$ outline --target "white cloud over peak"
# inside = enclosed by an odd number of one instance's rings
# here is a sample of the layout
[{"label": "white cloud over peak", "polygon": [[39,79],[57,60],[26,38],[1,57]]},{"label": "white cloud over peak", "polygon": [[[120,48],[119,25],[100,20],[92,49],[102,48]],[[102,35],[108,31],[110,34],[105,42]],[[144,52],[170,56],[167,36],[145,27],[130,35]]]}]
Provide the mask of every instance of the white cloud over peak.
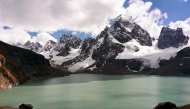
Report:
[{"label": "white cloud over peak", "polygon": [[177,29],[175,28],[179,28],[178,27],[183,29],[184,34],[189,36],[190,38],[190,18],[189,18],[184,21],[180,21],[172,22],[169,24],[170,28]]},{"label": "white cloud over peak", "polygon": [[56,39],[49,34],[50,33],[44,32],[39,32],[41,33],[37,34],[37,36],[32,37],[31,41],[34,42],[38,42],[42,45],[44,46],[47,42],[48,40],[52,40],[56,42],[57,42],[57,39]]},{"label": "white cloud over peak", "polygon": [[15,44],[19,43],[24,44],[26,41],[31,40],[31,36],[25,31],[21,29],[13,29],[15,28],[4,30],[6,29],[2,29],[4,28],[0,26],[0,40],[10,44]]},{"label": "white cloud over peak", "polygon": [[0,40],[7,43],[16,45],[16,44],[20,43],[23,44],[29,40],[33,42],[38,42],[43,45],[45,45],[48,40],[52,40],[56,42],[58,40],[56,39],[48,33],[46,32],[41,32],[35,36],[31,37],[25,30],[16,28],[4,29],[2,29],[4,28],[0,26]]},{"label": "white cloud over peak", "polygon": [[[129,15],[133,17],[135,22],[143,28],[149,32],[152,37],[158,37],[164,20],[168,18],[167,13],[163,13],[157,8],[150,10],[151,6],[152,6],[152,2],[145,2],[141,0],[129,0],[128,5],[130,5],[126,8],[123,7],[125,0],[21,0],[17,1],[13,0],[0,0],[0,31],[4,34],[0,39],[11,44],[12,43],[20,42],[21,43],[28,41],[26,40],[38,41],[42,43],[40,44],[45,44],[46,39],[57,40],[50,35],[53,31],[62,30],[67,30],[76,31],[72,33],[81,32],[90,33],[95,36],[99,34],[105,27],[105,26],[109,25],[109,20],[115,18],[119,15],[124,13]],[[36,36],[32,37],[26,31],[36,32],[40,33]],[[1,28],[1,26],[8,26],[14,28],[10,30],[5,30]],[[12,40],[13,37],[18,38],[18,40]]]},{"label": "white cloud over peak", "polygon": [[0,21],[4,23],[6,25],[11,27],[20,28],[29,31],[55,31],[60,29],[64,29],[78,31],[88,32],[97,35],[101,29],[105,26],[109,24],[108,19],[113,18],[118,15],[124,10],[123,5],[125,1],[126,0],[89,0],[35,0],[21,0],[17,1],[13,0],[1,0],[0,3]]},{"label": "white cloud over peak", "polygon": [[[6,30],[1,29],[2,32],[3,30],[4,36],[0,38],[0,40],[10,43],[14,43],[18,42],[22,43],[27,40],[31,40],[35,41],[43,39],[41,35],[37,36],[32,39],[26,31],[35,32],[44,32],[48,33],[44,36],[49,37],[47,34],[54,32],[58,30],[68,30],[81,32],[90,33],[95,36],[98,35],[105,26],[109,25],[109,20],[114,18],[125,10],[123,6],[125,0],[88,0],[21,0],[17,1],[13,0],[0,0],[0,27],[7,26],[16,29]],[[18,38],[19,40],[12,41],[12,37]],[[16,32],[16,34],[13,34],[12,31]],[[54,37],[50,38],[51,39]]]},{"label": "white cloud over peak", "polygon": [[163,13],[157,8],[156,8],[152,10],[150,10],[151,6],[152,6],[152,2],[145,2],[141,0],[130,0],[129,3],[129,7],[126,8],[126,13],[132,16],[137,24],[138,24],[144,29],[148,31],[151,37],[153,37],[158,38],[162,27],[164,26],[162,24],[165,18],[166,19],[168,18],[167,13]]}]

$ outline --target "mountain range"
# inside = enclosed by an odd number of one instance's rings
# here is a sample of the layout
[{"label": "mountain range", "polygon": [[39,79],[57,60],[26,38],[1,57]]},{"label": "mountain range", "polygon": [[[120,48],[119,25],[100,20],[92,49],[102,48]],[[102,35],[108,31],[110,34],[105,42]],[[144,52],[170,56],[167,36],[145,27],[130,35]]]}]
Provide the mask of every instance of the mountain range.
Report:
[{"label": "mountain range", "polygon": [[[29,41],[20,47],[24,48],[29,49],[40,54],[44,55],[45,58],[49,60],[52,66],[72,73],[93,73],[116,74],[147,74],[170,75],[183,75],[184,73],[181,68],[183,66],[181,62],[176,64],[180,65],[176,68],[172,68],[171,72],[159,71],[163,68],[166,67],[166,63],[169,63],[173,58],[178,60],[177,55],[181,51],[186,50],[187,54],[189,52],[187,45],[190,37],[184,35],[182,28],[172,29],[167,27],[163,27],[161,31],[158,39],[153,38],[155,37],[150,37],[149,33],[134,22],[131,16],[123,15],[119,15],[115,20],[115,22],[109,27],[105,27],[103,31],[95,38],[86,38],[84,41],[76,36],[72,35],[62,35],[59,42],[57,43],[51,40],[47,42],[45,46],[40,45],[38,42],[33,43]],[[187,56],[183,58],[188,58]],[[173,65],[175,63],[170,63]],[[169,67],[165,69],[170,69]]]},{"label": "mountain range", "polygon": [[70,73],[90,73],[113,74],[138,74],[161,75],[190,75],[190,48],[188,45],[189,37],[184,35],[182,28],[172,29],[167,27],[163,27],[161,31],[158,39],[153,38],[155,37],[150,37],[149,33],[140,26],[133,21],[132,17],[125,15],[119,15],[115,20],[115,21],[110,27],[106,26],[96,38],[89,37],[84,40],[82,40],[76,36],[72,35],[62,35],[58,43],[51,40],[49,40],[43,47],[40,43],[28,41],[24,45],[19,44],[15,46],[9,45],[3,42],[0,42],[0,75],[1,85],[0,89],[5,89],[12,86],[24,83],[28,81],[38,79],[52,77],[64,76]]}]

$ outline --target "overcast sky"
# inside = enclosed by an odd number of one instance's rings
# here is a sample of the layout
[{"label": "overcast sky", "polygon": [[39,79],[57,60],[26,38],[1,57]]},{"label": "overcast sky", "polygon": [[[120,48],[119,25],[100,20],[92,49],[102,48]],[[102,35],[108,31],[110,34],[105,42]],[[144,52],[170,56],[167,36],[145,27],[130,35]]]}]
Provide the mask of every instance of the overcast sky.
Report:
[{"label": "overcast sky", "polygon": [[72,34],[76,35],[82,39],[91,36],[96,37],[105,27],[110,25],[117,16],[121,14],[125,14],[129,15],[133,17],[135,22],[150,33],[151,37],[158,38],[160,31],[163,26],[167,26],[173,28],[181,27],[186,35],[190,36],[190,12],[188,12],[190,9],[190,1],[186,0],[0,0],[0,40],[1,40],[10,44],[24,43],[29,40],[33,41],[33,42],[37,41],[44,45],[50,39],[55,41],[59,41],[61,34]]}]

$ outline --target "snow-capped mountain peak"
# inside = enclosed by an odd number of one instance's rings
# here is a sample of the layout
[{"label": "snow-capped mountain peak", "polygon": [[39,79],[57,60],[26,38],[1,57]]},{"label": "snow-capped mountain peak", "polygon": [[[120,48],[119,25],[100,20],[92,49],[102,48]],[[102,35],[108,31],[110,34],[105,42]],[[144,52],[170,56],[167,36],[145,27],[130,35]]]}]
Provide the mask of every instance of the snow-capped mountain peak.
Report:
[{"label": "snow-capped mountain peak", "polygon": [[40,51],[40,53],[44,54],[42,53],[49,51],[50,51],[54,48],[56,48],[54,47],[58,44],[52,40],[49,40],[45,45]]},{"label": "snow-capped mountain peak", "polygon": [[[62,69],[66,69],[72,72],[82,71],[87,70],[91,70],[95,72],[100,72],[100,70],[104,69],[105,72],[108,67],[108,69],[113,68],[113,71],[117,65],[119,69],[123,67],[126,74],[126,71],[136,72],[143,71],[143,69],[150,69],[159,68],[163,63],[159,64],[164,60],[168,60],[172,57],[175,57],[176,53],[181,49],[188,43],[189,37],[184,35],[181,28],[173,29],[163,27],[160,36],[158,40],[154,40],[150,37],[149,33],[134,22],[131,16],[121,14],[117,17],[111,27],[106,26],[104,30],[95,38],[88,38],[83,41],[77,37],[72,35],[64,35],[60,38],[60,42],[56,44],[56,43],[52,41],[48,41],[47,43],[41,50],[46,52],[42,53],[46,58],[50,60],[51,65],[58,67]],[[31,42],[27,42],[26,45],[30,45]]]},{"label": "snow-capped mountain peak", "polygon": [[[134,20],[133,22],[132,16],[129,16],[125,14],[122,14],[118,16],[115,21],[115,24],[119,25],[123,28],[128,32],[132,32],[133,28],[134,30],[135,25]],[[121,28],[116,28],[119,29]]]},{"label": "snow-capped mountain peak", "polygon": [[21,47],[23,48],[31,50],[35,52],[39,52],[39,51],[43,46],[38,42],[34,42],[28,41]]},{"label": "snow-capped mountain peak", "polygon": [[133,17],[126,14],[122,14],[118,16],[115,20],[115,21],[126,22],[127,21],[131,23],[135,23],[134,22],[132,18]]},{"label": "snow-capped mountain peak", "polygon": [[49,40],[46,45],[55,45],[57,43],[53,41],[54,40]]},{"label": "snow-capped mountain peak", "polygon": [[115,21],[108,30],[107,33],[108,31],[109,36],[111,35],[113,37],[118,41],[121,43],[125,43],[131,41],[133,39],[134,39],[142,45],[145,46],[152,46],[152,41],[150,36],[148,32],[140,27],[138,24],[134,23],[134,22],[131,16],[123,15],[119,15],[116,19]]}]

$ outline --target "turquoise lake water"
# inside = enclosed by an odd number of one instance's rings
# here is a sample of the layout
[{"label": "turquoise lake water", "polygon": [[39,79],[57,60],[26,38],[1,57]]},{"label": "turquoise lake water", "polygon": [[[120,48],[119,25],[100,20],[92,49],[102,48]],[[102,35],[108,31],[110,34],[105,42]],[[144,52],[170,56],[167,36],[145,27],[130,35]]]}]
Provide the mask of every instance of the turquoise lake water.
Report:
[{"label": "turquoise lake water", "polygon": [[37,81],[29,83],[14,87],[10,89],[0,92],[0,105],[6,106],[7,105],[11,106],[16,107],[23,103],[29,103],[33,105],[35,109],[152,109],[160,102],[171,101],[177,104],[178,106],[190,103],[190,77],[173,77],[151,76],[127,75],[110,75],[88,74],[73,74],[73,75],[61,78],[56,78]]}]

